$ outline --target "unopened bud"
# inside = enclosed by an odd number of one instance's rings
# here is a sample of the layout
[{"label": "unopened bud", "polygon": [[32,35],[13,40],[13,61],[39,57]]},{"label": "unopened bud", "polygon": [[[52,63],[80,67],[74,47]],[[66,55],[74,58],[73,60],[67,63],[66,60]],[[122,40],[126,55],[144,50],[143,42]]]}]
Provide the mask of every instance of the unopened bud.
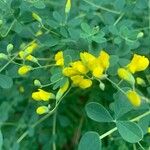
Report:
[{"label": "unopened bud", "polygon": [[33,12],[32,15],[32,17],[36,20],[41,23],[42,21],[41,17],[37,14]]},{"label": "unopened bud", "polygon": [[100,82],[99,86],[102,91],[106,90],[105,89],[105,84],[102,82]]},{"label": "unopened bud", "polygon": [[144,34],[143,32],[139,32],[137,36],[137,38],[141,38],[145,35]]},{"label": "unopened bud", "polygon": [[36,79],[34,81],[34,85],[40,87],[42,86],[40,81]]},{"label": "unopened bud", "polygon": [[0,60],[8,60],[8,56],[6,54],[2,53],[0,53]]},{"label": "unopened bud", "polygon": [[10,54],[14,47],[13,44],[11,44],[11,43],[7,45],[7,53]]}]

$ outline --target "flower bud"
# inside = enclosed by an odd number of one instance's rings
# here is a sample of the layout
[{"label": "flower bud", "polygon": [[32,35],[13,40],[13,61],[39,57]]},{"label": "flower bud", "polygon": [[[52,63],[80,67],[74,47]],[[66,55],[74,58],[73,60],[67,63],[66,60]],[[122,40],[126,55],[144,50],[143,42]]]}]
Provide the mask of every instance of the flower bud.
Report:
[{"label": "flower bud", "polygon": [[33,12],[32,15],[33,18],[39,22],[42,23],[42,21],[41,17],[37,14]]},{"label": "flower bud", "polygon": [[11,44],[11,43],[7,45],[7,53],[10,54],[14,47],[13,44]]},{"label": "flower bud", "polygon": [[8,56],[6,54],[2,53],[0,53],[0,60],[8,60]]},{"label": "flower bud", "polygon": [[146,85],[145,81],[141,78],[139,76],[138,78],[137,76],[136,81],[137,84],[142,86],[145,87]]},{"label": "flower bud", "polygon": [[99,86],[102,91],[106,90],[105,89],[105,84],[102,82],[100,82]]},{"label": "flower bud", "polygon": [[40,81],[36,79],[34,81],[34,85],[40,87],[42,86]]},{"label": "flower bud", "polygon": [[137,91],[130,90],[129,91],[128,90],[126,94],[127,96],[127,97],[132,105],[136,107],[137,107],[141,105],[141,99],[139,95],[137,95],[139,94],[135,92]]},{"label": "flower bud", "polygon": [[65,8],[65,12],[67,15],[70,11],[71,7],[71,0],[67,0]]},{"label": "flower bud", "polygon": [[21,66],[18,70],[18,74],[22,76],[27,74],[31,69],[32,71],[32,67],[30,66],[25,65]]},{"label": "flower bud", "polygon": [[135,83],[135,80],[132,74],[127,70],[123,68],[119,68],[118,71],[118,76],[122,79],[128,82],[132,85],[136,84]]},{"label": "flower bud", "polygon": [[145,35],[144,34],[143,32],[139,32],[137,35],[137,38],[141,38]]},{"label": "flower bud", "polygon": [[47,113],[48,113],[49,109],[47,106],[41,106],[36,109],[36,113],[40,115]]}]

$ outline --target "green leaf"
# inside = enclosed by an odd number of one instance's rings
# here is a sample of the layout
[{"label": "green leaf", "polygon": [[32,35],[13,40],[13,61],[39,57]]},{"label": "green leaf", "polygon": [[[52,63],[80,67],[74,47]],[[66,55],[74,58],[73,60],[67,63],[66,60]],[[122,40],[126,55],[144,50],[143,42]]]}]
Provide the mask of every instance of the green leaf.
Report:
[{"label": "green leaf", "polygon": [[46,7],[43,1],[39,0],[41,1],[39,1],[34,2],[33,6],[34,4],[34,8],[35,7],[39,9],[44,9]]},{"label": "green leaf", "polygon": [[82,23],[81,26],[82,30],[87,33],[90,34],[92,31],[91,27],[86,23]]},{"label": "green leaf", "polygon": [[2,87],[4,89],[8,89],[12,87],[13,83],[13,82],[12,78],[6,75],[4,75],[0,74],[0,87]]},{"label": "green leaf", "polygon": [[141,128],[144,134],[147,134],[147,132],[150,122],[150,115],[148,115],[144,117],[139,120],[138,124]]},{"label": "green leaf", "polygon": [[[117,119],[121,117],[127,113],[128,112],[132,110],[133,108],[133,107],[130,103],[127,97],[123,94],[121,94],[123,93],[119,91],[113,95],[114,100],[115,98],[114,106],[115,118]],[[126,91],[130,88],[123,88],[124,91]]]},{"label": "green leaf", "polygon": [[3,136],[1,130],[0,131],[0,150],[2,150],[3,140]]},{"label": "green leaf", "polygon": [[118,121],[116,122],[117,128],[120,134],[124,140],[130,143],[134,143],[138,142],[143,138],[143,134],[142,130],[136,123],[127,121]]},{"label": "green leaf", "polygon": [[79,145],[78,150],[93,150],[94,147],[94,150],[101,150],[101,141],[99,137],[98,133],[90,131],[90,132],[85,133],[81,139]]},{"label": "green leaf", "polygon": [[86,114],[87,112],[88,117],[95,121],[100,122],[112,122],[113,120],[113,119],[108,111],[101,105],[95,102],[90,102],[92,103],[88,103],[85,108],[86,110]]}]

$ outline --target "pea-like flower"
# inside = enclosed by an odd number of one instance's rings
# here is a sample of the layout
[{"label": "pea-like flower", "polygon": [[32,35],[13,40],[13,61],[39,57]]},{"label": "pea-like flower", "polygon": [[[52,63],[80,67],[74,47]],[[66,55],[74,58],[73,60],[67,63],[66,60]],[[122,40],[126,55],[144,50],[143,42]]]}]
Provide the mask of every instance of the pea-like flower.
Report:
[{"label": "pea-like flower", "polygon": [[32,94],[32,98],[37,101],[39,101],[44,100],[42,101],[47,101],[51,99],[55,99],[55,95],[52,93],[45,91],[41,89],[38,89],[38,92],[33,92]]},{"label": "pea-like flower", "polygon": [[73,85],[77,86],[83,89],[89,88],[92,84],[92,81],[89,79],[85,79],[84,76],[80,75],[76,75],[76,76],[71,77],[71,79],[73,83]]},{"label": "pea-like flower", "polygon": [[48,113],[49,109],[47,106],[40,106],[36,109],[36,113],[40,115],[47,113]]},{"label": "pea-like flower", "polygon": [[18,74],[22,76],[27,74],[28,72],[32,70],[32,67],[27,65],[25,65],[21,66],[18,70]]},{"label": "pea-like flower", "polygon": [[141,99],[137,92],[133,90],[129,90],[129,92],[128,90],[126,94],[127,96],[127,97],[132,105],[136,107],[140,106],[141,104]]},{"label": "pea-like flower", "polygon": [[99,78],[103,75],[104,71],[106,71],[108,69],[109,65],[109,56],[105,51],[101,51],[98,57],[96,57],[91,54],[86,52],[80,53],[80,56],[81,60],[86,67],[87,65],[87,68],[91,71],[93,76],[97,78]]},{"label": "pea-like flower", "polygon": [[62,51],[58,51],[60,52],[56,53],[55,57],[56,65],[59,66],[64,66],[64,62],[63,53]]},{"label": "pea-like flower", "polygon": [[149,66],[149,62],[148,58],[147,58],[144,56],[139,55],[135,54],[134,55],[131,61],[127,66],[127,67],[130,72],[134,74],[134,73],[139,71],[143,71]]},{"label": "pea-like flower", "polygon": [[122,79],[128,82],[133,85],[134,83],[135,85],[135,80],[132,74],[127,70],[123,68],[119,68],[118,71],[118,76]]}]

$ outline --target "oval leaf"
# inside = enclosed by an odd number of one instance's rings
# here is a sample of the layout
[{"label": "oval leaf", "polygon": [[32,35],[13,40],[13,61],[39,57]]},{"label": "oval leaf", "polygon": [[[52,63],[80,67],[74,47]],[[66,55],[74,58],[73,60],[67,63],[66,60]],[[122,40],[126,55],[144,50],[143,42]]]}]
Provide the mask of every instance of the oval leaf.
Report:
[{"label": "oval leaf", "polygon": [[134,143],[138,142],[143,138],[143,134],[142,130],[136,123],[127,121],[118,121],[117,123],[116,121],[117,128],[119,132],[123,139],[127,141],[127,142]]},{"label": "oval leaf", "polygon": [[108,111],[101,105],[97,103],[93,102],[92,102],[88,104],[87,103],[85,110],[86,108],[86,112],[89,118],[93,119],[94,121],[101,122],[112,122],[113,120],[113,119]]},{"label": "oval leaf", "polygon": [[12,87],[13,83],[13,82],[12,78],[6,75],[4,75],[0,74],[0,87],[5,88],[3,89],[8,89]]},{"label": "oval leaf", "polygon": [[90,132],[85,133],[81,139],[79,145],[78,150],[93,150],[94,147],[94,150],[101,150],[101,141],[99,137],[98,133],[90,131]]}]

